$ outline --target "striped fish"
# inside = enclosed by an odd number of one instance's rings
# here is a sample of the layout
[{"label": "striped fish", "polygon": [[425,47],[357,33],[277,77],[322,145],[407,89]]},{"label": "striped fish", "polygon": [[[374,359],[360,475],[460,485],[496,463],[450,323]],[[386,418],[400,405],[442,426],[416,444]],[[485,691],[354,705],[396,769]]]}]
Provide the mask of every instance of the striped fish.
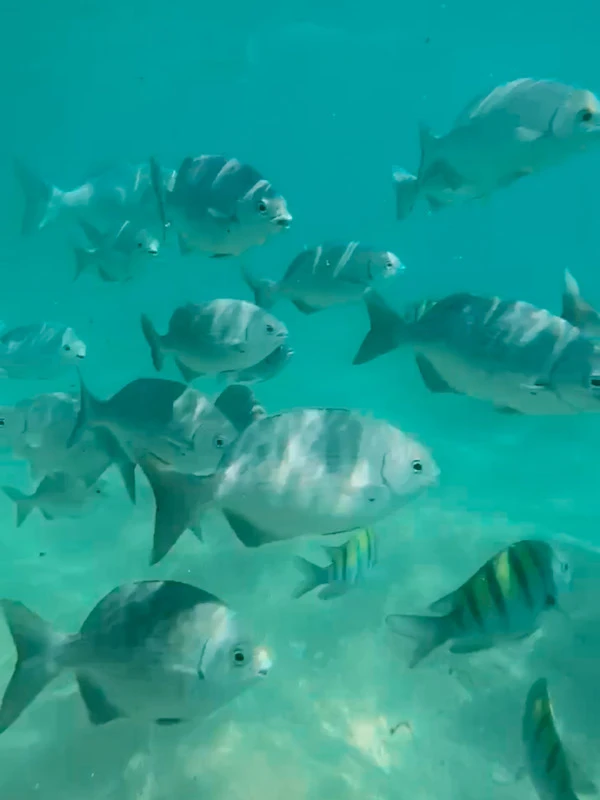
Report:
[{"label": "striped fish", "polygon": [[525,540],[516,543],[495,555],[458,589],[434,603],[429,609],[444,616],[422,616],[391,615],[386,618],[387,625],[394,632],[415,640],[417,644],[410,666],[414,666],[433,650],[446,642],[451,642],[450,651],[456,653],[469,653],[494,647],[498,640],[526,638],[539,627],[539,616],[546,610],[556,606],[559,590],[571,580],[569,563],[546,542]]},{"label": "striped fish", "polygon": [[598,789],[580,771],[578,767],[569,757],[562,744],[556,728],[552,705],[548,693],[547,680],[540,679],[533,684],[528,693],[522,723],[522,736],[528,772],[540,800],[577,800],[576,790],[582,794],[594,794]]},{"label": "striped fish", "polygon": [[365,575],[377,562],[377,543],[375,532],[371,529],[363,529],[342,545],[324,548],[332,560],[327,567],[321,567],[303,558],[296,558],[296,564],[303,574],[304,578],[293,593],[294,598],[299,598],[319,586],[323,587],[319,593],[320,599],[328,599],[343,594],[362,580]]}]

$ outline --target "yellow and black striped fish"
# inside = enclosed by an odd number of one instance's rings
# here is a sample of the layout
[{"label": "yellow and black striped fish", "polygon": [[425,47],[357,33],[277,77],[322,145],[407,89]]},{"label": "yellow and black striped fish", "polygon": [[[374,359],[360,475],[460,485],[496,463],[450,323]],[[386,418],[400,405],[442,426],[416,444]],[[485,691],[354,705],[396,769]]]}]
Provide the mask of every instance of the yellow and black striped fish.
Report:
[{"label": "yellow and black striped fish", "polygon": [[296,558],[296,564],[304,575],[304,579],[294,592],[293,597],[299,598],[318,586],[323,586],[318,596],[323,599],[339,596],[362,580],[364,576],[377,562],[377,543],[375,532],[371,529],[362,529],[342,545],[324,548],[332,560],[327,567],[321,567],[300,557]]},{"label": "yellow and black striped fish", "polygon": [[539,625],[539,618],[542,612],[556,605],[559,589],[570,580],[569,564],[548,544],[541,541],[525,540],[516,543],[495,555],[457,590],[439,600],[429,609],[446,615],[424,617],[400,615],[390,615],[385,620],[391,631],[418,641],[411,663],[413,667],[434,649],[446,642],[451,642],[451,652],[466,653],[491,648],[498,640],[523,638],[534,632]]},{"label": "yellow and black striped fish", "polygon": [[[577,800],[576,789],[583,794],[591,794],[597,791],[595,786],[581,774],[574,775],[575,764],[570,763],[557,731],[551,702],[549,697],[546,679],[540,679],[533,684],[528,693],[522,723],[522,736],[528,772],[540,800]],[[577,780],[580,786],[574,786]]]}]

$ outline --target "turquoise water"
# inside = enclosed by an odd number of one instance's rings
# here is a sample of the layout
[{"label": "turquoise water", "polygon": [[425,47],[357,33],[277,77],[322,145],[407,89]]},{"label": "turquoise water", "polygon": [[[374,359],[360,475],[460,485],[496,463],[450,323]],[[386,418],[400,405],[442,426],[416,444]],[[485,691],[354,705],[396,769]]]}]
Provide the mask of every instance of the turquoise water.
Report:
[{"label": "turquoise water", "polygon": [[[6,39],[1,51],[3,123],[0,132],[2,302],[0,315],[9,326],[55,318],[74,327],[89,346],[84,377],[95,394],[106,397],[134,378],[155,375],[139,326],[140,312],[148,313],[162,330],[176,305],[222,297],[251,298],[238,269],[243,264],[259,275],[278,277],[298,251],[327,239],[357,239],[397,253],[407,268],[386,290],[390,301],[398,304],[463,291],[520,299],[559,312],[564,267],[573,270],[591,302],[600,303],[598,234],[600,149],[501,190],[485,204],[470,203],[430,216],[421,208],[403,224],[395,222],[391,165],[418,166],[418,121],[442,134],[469,99],[505,81],[525,76],[550,78],[600,91],[592,2],[483,4],[458,0],[412,4],[312,3],[213,6],[112,0],[25,6],[9,0],[2,10]],[[253,551],[243,548],[217,513],[209,518],[204,547],[187,533],[161,565],[147,567],[154,509],[150,489],[138,475],[138,503],[132,507],[112,470],[107,501],[83,520],[47,522],[36,513],[17,531],[11,501],[0,496],[0,593],[38,611],[60,629],[76,631],[96,601],[126,581],[171,578],[199,585],[246,613],[275,656],[271,675],[209,720],[159,730],[126,721],[94,729],[85,716],[71,676],[55,681],[0,740],[0,793],[4,800],[210,798],[216,800],[386,800],[390,798],[533,798],[528,778],[521,779],[520,721],[526,689],[542,674],[550,680],[556,707],[579,760],[593,774],[598,737],[597,455],[600,435],[596,416],[535,418],[498,415],[486,404],[463,397],[429,394],[407,349],[358,368],[350,365],[368,324],[363,305],[347,305],[305,318],[283,300],[276,311],[288,326],[295,356],[279,377],[254,388],[268,412],[299,406],[333,406],[368,411],[426,442],[442,471],[439,485],[378,525],[382,564],[363,588],[331,602],[290,598],[298,577],[291,556],[318,554],[318,541],[298,540]],[[144,274],[128,284],[112,285],[88,275],[73,283],[72,236],[60,223],[24,239],[20,234],[23,200],[12,170],[15,155],[59,186],[77,186],[96,166],[122,158],[140,162],[152,155],[175,168],[184,156],[222,152],[254,165],[285,195],[295,220],[290,230],[237,259],[182,258],[172,237]],[[420,612],[436,598],[456,587],[499,548],[527,536],[567,541],[576,576],[562,614],[551,615],[535,640],[462,658],[441,652],[410,672],[402,642],[386,635],[382,620],[388,612]],[[1,402],[6,405],[41,392],[77,390],[76,374],[70,373],[51,382],[3,381]],[[3,452],[1,483],[29,488],[27,468]],[[15,661],[12,640],[0,629],[0,686],[8,681]],[[197,388],[216,393],[218,384],[207,378]],[[178,378],[171,363],[163,375]]]}]

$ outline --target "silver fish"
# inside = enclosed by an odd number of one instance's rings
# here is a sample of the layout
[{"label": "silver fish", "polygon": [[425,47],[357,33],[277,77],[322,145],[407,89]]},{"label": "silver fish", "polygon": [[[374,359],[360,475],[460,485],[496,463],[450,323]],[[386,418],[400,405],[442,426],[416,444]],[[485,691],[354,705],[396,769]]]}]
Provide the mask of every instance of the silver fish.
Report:
[{"label": "silver fish", "polygon": [[336,244],[328,243],[302,252],[291,263],[282,279],[277,282],[264,279],[258,280],[244,270],[244,278],[252,290],[257,304],[264,308],[271,308],[278,296],[287,297],[303,314],[310,314],[332,306],[361,300],[372,283],[379,278],[389,278],[405,268],[393,252],[377,250],[354,241],[347,244]]},{"label": "silver fish", "polygon": [[[129,220],[141,229],[148,224],[159,226],[158,209],[154,183],[157,178],[152,175],[150,163],[136,165],[128,163],[110,165],[99,170],[88,180],[79,186],[70,190],[62,190],[43,181],[21,162],[15,162],[16,172],[25,196],[25,206],[22,227],[23,234],[27,235],[43,228],[59,218],[66,217],[77,223],[82,219],[96,226],[108,229],[122,224],[124,220]],[[159,179],[165,192],[173,187],[176,173],[172,170],[161,170]]]},{"label": "silver fish", "polygon": [[387,626],[397,634],[416,640],[417,645],[409,666],[414,667],[433,650],[446,642],[452,642],[450,649],[452,653],[469,653],[488,649],[500,642],[528,637],[539,627],[542,613],[557,606],[559,593],[570,585],[571,575],[569,562],[545,541],[525,540],[516,543],[498,553],[490,559],[458,589],[431,605],[430,610],[444,616],[427,616],[389,615],[386,619]]},{"label": "silver fish", "polygon": [[0,733],[12,725],[46,685],[64,671],[73,671],[90,721],[94,725],[103,725],[124,717],[168,725],[209,716],[270,671],[271,659],[263,648],[256,647],[233,611],[213,595],[191,585],[172,581],[146,581],[120,586],[102,599],[88,616],[78,634],[70,635],[54,631],[50,625],[20,603],[8,600],[1,602],[17,651],[17,665],[0,707]]},{"label": "silver fish", "polygon": [[408,216],[419,198],[425,198],[432,212],[466,200],[488,197],[499,188],[509,186],[519,179],[561,162],[575,154],[600,144],[600,103],[593,93],[549,80],[520,79],[497,87],[484,96],[479,96],[464,109],[448,134],[436,138],[425,126],[420,130],[421,160],[417,177],[398,167],[394,172],[397,218],[401,220]]},{"label": "silver fish", "polygon": [[30,380],[55,378],[85,358],[87,350],[85,343],[80,339],[72,328],[52,323],[42,323],[17,327],[3,332],[0,336],[0,376],[8,378]]},{"label": "silver fish", "polygon": [[578,328],[561,318],[525,302],[510,302],[467,294],[452,295],[434,303],[428,303],[418,319],[400,316],[373,292],[366,297],[371,329],[354,359],[354,364],[362,364],[403,344],[410,344],[414,349],[418,368],[427,388],[432,392],[461,394],[491,402],[499,411],[534,415],[567,414],[600,411],[600,348]]},{"label": "silver fish", "polygon": [[74,281],[85,271],[91,269],[96,270],[101,279],[106,282],[124,282],[130,280],[138,274],[148,257],[157,255],[160,249],[160,244],[157,238],[145,229],[139,229],[129,221],[122,224],[115,234],[105,234],[86,220],[81,220],[80,223],[92,247],[88,248],[77,247],[74,252],[76,263]]},{"label": "silver fish", "polygon": [[[106,428],[118,441],[131,460],[136,461],[149,454],[171,469],[194,474],[210,474],[215,471],[225,451],[238,435],[234,424],[220,409],[220,398],[212,403],[207,396],[179,382],[156,379],[138,379],[128,384],[108,400],[99,400],[92,396],[81,379],[80,411],[67,446],[72,446],[78,442],[85,431],[91,428]],[[243,407],[241,413],[251,412]]]},{"label": "silver fish", "polygon": [[280,373],[294,354],[294,350],[285,344],[282,344],[273,351],[261,361],[254,365],[240,371],[226,372],[221,374],[221,379],[231,383],[246,384],[251,385],[259,382],[263,382],[271,379]]},{"label": "silver fish", "polygon": [[562,317],[585,333],[589,337],[595,339],[600,339],[600,315],[596,309],[587,302],[581,295],[577,281],[569,271],[565,269],[565,286],[563,294]]},{"label": "silver fish", "polygon": [[16,488],[4,485],[1,490],[15,503],[17,512],[16,524],[19,528],[34,508],[38,508],[46,520],[53,520],[57,518],[78,518],[88,511],[99,498],[105,494],[105,482],[79,478],[63,473],[55,473],[46,476],[31,495],[26,495]]},{"label": "silver fish", "polygon": [[170,222],[177,233],[182,254],[197,250],[218,257],[239,255],[254,246],[262,245],[270,238],[290,226],[292,219],[284,198],[276,193],[270,183],[255,169],[236,160],[216,155],[205,155],[195,158],[186,158],[180,166],[172,192],[166,194],[157,186],[158,205],[163,205],[162,217]]},{"label": "silver fish", "polygon": [[159,372],[162,368],[165,354],[171,354],[184,378],[188,382],[207,374],[214,375],[255,366],[276,349],[287,338],[287,329],[284,324],[254,304],[239,300],[220,299],[201,304],[189,303],[175,310],[171,317],[168,332],[160,337],[147,315],[142,315],[141,322],[144,335],[151,349],[153,364]]},{"label": "silver fish", "polygon": [[558,733],[546,679],[539,679],[531,687],[527,696],[522,722],[522,737],[528,772],[540,800],[579,800],[576,793],[587,794],[597,794],[597,787],[584,774],[565,748]]}]

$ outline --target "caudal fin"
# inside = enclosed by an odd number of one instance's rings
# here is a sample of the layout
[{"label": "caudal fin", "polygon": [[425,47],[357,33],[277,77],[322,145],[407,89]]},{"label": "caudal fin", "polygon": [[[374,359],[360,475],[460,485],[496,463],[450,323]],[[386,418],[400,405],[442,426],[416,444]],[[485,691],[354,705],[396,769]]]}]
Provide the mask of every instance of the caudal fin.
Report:
[{"label": "caudal fin", "polygon": [[17,652],[17,662],[0,707],[0,734],[12,725],[50,681],[60,673],[60,649],[70,637],[53,631],[50,625],[20,603],[3,599],[1,603]]},{"label": "caudal fin", "polygon": [[29,235],[38,230],[42,229],[56,214],[56,209],[53,209],[51,203],[54,192],[53,188],[38,177],[20,161],[15,160],[15,173],[24,193],[25,205],[22,222],[22,235]]},{"label": "caudal fin", "polygon": [[34,503],[31,497],[26,495],[16,488],[8,486],[3,486],[2,491],[15,503],[17,512],[16,525],[19,528],[34,508]]},{"label": "caudal fin", "polygon": [[416,641],[416,646],[410,661],[409,665],[412,669],[431,652],[449,639],[448,617],[434,617],[399,615],[388,615],[385,620],[386,624],[391,631],[399,635]]},{"label": "caudal fin", "polygon": [[154,367],[157,371],[161,371],[164,363],[164,357],[162,353],[161,342],[161,338],[154,327],[150,319],[145,314],[141,314],[141,323],[142,331],[151,351],[151,356]]},{"label": "caudal fin", "polygon": [[419,191],[419,182],[416,176],[399,167],[395,167],[393,173],[393,179],[396,203],[396,218],[400,221],[404,220],[412,211],[416,203]]},{"label": "caudal fin", "polygon": [[398,347],[405,338],[408,325],[395,311],[386,304],[382,297],[373,290],[365,292],[365,300],[370,322],[370,329],[362,344],[353,360],[354,365],[363,364]]},{"label": "caudal fin", "polygon": [[326,585],[327,581],[327,568],[319,566],[301,557],[295,557],[294,562],[303,575],[303,579],[294,590],[292,596],[297,599],[306,594],[318,586]]},{"label": "caudal fin", "polygon": [[87,389],[83,381],[81,374],[79,372],[80,388],[80,405],[78,415],[73,429],[67,442],[67,448],[71,448],[75,444],[80,441],[85,431],[91,427],[94,427],[102,402],[96,399]]},{"label": "caudal fin", "polygon": [[252,275],[246,268],[242,268],[242,273],[244,280],[251,290],[253,294],[256,305],[264,309],[271,309],[275,303],[276,295],[276,289],[277,285],[274,281],[266,279],[259,279]]}]

